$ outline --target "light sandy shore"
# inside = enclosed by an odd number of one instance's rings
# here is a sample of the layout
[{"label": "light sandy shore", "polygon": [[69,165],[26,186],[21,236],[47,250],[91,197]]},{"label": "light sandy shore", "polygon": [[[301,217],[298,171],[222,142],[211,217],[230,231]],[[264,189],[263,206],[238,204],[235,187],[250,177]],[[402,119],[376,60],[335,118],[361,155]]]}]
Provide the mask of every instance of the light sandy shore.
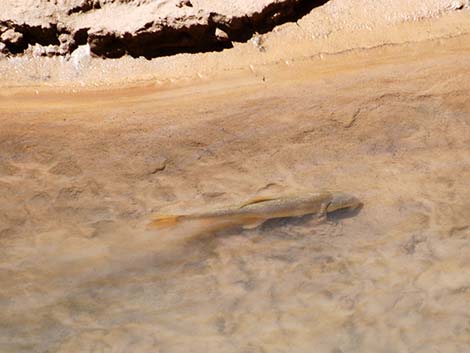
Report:
[{"label": "light sandy shore", "polygon": [[[469,9],[465,8],[461,10],[454,10],[466,2],[443,0],[429,1],[425,3],[400,0],[382,0],[377,2],[336,0],[316,9],[295,23],[288,23],[275,28],[273,32],[262,35],[255,36],[246,43],[236,43],[234,48],[222,52],[194,54],[182,54],[150,60],[125,57],[118,60],[106,60],[79,55],[70,59],[62,57],[50,58],[39,58],[27,56],[0,60],[0,86],[7,88],[1,91],[0,95],[10,95],[15,92],[12,87],[21,87],[21,95],[29,88],[35,91],[39,88],[59,88],[66,91],[98,87],[128,88],[130,84],[138,82],[164,88],[178,84],[193,84],[202,81],[209,82],[216,77],[228,74],[237,77],[244,72],[259,77],[259,71],[268,65],[281,66],[288,65],[294,61],[323,59],[345,52],[390,45],[436,39],[444,39],[470,33]],[[323,65],[328,66],[331,60],[324,60]]]},{"label": "light sandy shore", "polygon": [[[139,352],[247,352],[391,353],[467,352],[470,348],[470,187],[470,70],[470,13],[464,10],[421,21],[375,24],[375,30],[349,28],[309,42],[293,32],[295,24],[286,25],[257,44],[244,43],[229,51],[144,61],[90,61],[71,86],[64,66],[54,67],[54,60],[0,62],[1,71],[15,66],[20,71],[4,81],[0,99],[0,347],[1,353]],[[255,195],[275,195],[321,189],[348,191],[361,199],[365,206],[358,213],[338,213],[319,225],[307,218],[272,222],[253,230],[207,234],[196,224],[161,232],[145,228],[153,214],[205,210],[237,204]],[[309,17],[299,24],[305,31]],[[33,72],[44,76],[24,77]]]}]

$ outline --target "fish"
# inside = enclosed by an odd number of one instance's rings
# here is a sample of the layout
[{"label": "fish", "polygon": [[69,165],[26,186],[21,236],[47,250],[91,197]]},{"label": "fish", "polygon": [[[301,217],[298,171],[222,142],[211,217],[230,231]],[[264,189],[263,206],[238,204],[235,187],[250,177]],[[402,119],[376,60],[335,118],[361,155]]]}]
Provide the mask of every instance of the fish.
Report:
[{"label": "fish", "polygon": [[353,210],[363,205],[359,199],[352,195],[340,192],[315,192],[289,196],[271,197],[259,197],[249,200],[238,206],[204,212],[197,212],[185,214],[165,215],[155,215],[149,226],[150,228],[159,229],[175,226],[186,221],[199,221],[209,224],[216,224],[218,228],[241,227],[245,229],[254,229],[270,219],[296,217],[312,214],[318,214],[319,217],[326,217],[327,214],[338,210],[345,209]]}]

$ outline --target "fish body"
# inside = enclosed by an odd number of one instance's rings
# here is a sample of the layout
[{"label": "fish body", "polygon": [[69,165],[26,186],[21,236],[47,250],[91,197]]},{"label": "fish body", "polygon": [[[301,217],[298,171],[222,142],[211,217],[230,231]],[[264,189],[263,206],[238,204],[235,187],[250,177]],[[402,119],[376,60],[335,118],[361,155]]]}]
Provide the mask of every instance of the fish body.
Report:
[{"label": "fish body", "polygon": [[150,227],[157,228],[161,228],[175,225],[183,221],[196,220],[215,224],[216,222],[219,227],[241,226],[245,228],[255,228],[269,219],[304,216],[310,214],[317,214],[323,216],[330,212],[342,209],[353,209],[358,207],[361,203],[357,198],[351,195],[343,193],[320,192],[318,193],[308,193],[300,195],[277,197],[256,198],[245,203],[240,206],[212,211],[182,215],[174,215],[156,216],[152,222]]}]

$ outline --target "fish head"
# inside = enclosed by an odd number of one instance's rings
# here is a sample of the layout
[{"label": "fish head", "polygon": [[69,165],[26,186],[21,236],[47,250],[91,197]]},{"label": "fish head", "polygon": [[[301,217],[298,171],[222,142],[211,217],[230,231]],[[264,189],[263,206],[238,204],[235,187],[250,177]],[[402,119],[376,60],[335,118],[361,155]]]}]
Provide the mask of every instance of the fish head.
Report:
[{"label": "fish head", "polygon": [[348,209],[353,210],[361,206],[362,204],[359,199],[352,195],[345,193],[334,193],[332,196],[331,200],[327,208],[327,212],[331,212],[342,209]]}]

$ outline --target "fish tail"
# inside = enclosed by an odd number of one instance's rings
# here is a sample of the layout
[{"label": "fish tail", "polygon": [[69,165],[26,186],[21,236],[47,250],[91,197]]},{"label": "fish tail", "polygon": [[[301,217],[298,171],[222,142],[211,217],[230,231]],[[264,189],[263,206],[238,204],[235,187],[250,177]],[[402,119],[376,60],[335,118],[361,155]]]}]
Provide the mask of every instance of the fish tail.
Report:
[{"label": "fish tail", "polygon": [[158,229],[170,227],[174,226],[180,222],[183,216],[179,215],[159,215],[155,216],[151,223],[148,225],[152,228],[156,228]]}]

